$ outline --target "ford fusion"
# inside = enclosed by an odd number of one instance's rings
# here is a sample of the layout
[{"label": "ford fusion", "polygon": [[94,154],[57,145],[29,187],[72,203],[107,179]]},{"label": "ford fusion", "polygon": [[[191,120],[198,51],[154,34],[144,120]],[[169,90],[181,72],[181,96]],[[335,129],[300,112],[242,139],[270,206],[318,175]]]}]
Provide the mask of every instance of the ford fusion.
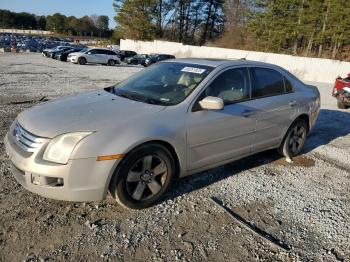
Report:
[{"label": "ford fusion", "polygon": [[29,191],[54,199],[74,201],[95,201],[104,199],[108,191],[124,207],[139,209],[154,205],[170,188],[174,179],[199,172],[259,152],[275,148],[288,157],[293,157],[301,152],[308,134],[314,125],[320,108],[320,96],[316,87],[307,85],[285,70],[275,65],[243,60],[234,61],[199,59],[177,59],[158,63],[136,74],[119,84],[104,89],[59,99],[35,106],[19,114],[5,137],[5,147],[10,159],[12,173],[20,184]]}]

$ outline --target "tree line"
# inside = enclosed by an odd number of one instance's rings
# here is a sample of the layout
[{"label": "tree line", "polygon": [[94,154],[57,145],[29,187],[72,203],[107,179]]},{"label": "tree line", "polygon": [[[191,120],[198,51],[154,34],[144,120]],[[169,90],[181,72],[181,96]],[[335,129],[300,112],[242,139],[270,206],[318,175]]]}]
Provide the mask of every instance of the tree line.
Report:
[{"label": "tree line", "polygon": [[145,40],[162,39],[190,44],[201,45],[205,44],[229,48],[238,48],[252,50],[310,56],[337,58],[343,59],[349,57],[350,43],[350,36],[349,32],[350,26],[350,0],[344,0],[200,0],[114,0],[113,4],[116,14],[117,27],[115,33],[118,37]]},{"label": "tree line", "polygon": [[112,32],[109,28],[109,17],[104,15],[98,15],[84,16],[80,18],[73,16],[66,16],[59,13],[56,13],[52,15],[44,16],[39,16],[24,12],[18,13],[7,10],[0,10],[0,28],[27,29],[48,30],[56,33],[81,36],[110,37]]},{"label": "tree line", "polygon": [[117,23],[116,34],[123,37],[146,40],[158,38],[163,38],[172,41],[176,41],[188,44],[195,44],[202,45],[209,40],[213,40],[222,35],[224,27],[224,15],[223,8],[224,0],[127,0],[114,0],[114,8],[117,14],[115,18]]},{"label": "tree line", "polygon": [[109,17],[93,15],[79,18],[72,16],[66,16],[59,13],[47,16],[38,16],[27,13],[16,13],[5,10],[0,10],[0,27],[7,28],[50,30],[59,33],[83,36],[96,36],[109,37],[113,34],[112,40],[116,41],[121,38],[129,38],[139,40],[146,40],[161,39],[195,45],[205,45],[298,55],[344,59],[350,60],[350,0],[344,0],[186,0],[113,0],[113,7],[116,13],[115,20],[117,25],[113,32],[109,27]]}]

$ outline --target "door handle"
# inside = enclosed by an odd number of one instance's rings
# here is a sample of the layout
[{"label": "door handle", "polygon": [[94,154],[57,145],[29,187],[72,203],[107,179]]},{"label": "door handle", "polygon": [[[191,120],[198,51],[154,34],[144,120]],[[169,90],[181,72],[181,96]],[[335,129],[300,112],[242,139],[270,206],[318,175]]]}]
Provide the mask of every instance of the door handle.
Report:
[{"label": "door handle", "polygon": [[293,107],[297,105],[297,102],[294,100],[289,102],[289,106]]},{"label": "door handle", "polygon": [[241,113],[242,116],[247,118],[255,114],[255,111],[251,110],[246,110]]}]

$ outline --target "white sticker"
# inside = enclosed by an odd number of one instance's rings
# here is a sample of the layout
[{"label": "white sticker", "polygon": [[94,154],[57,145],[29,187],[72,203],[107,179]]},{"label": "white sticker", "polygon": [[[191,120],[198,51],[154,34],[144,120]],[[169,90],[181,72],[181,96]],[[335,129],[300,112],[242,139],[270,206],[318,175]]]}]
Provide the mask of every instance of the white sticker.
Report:
[{"label": "white sticker", "polygon": [[180,71],[185,72],[187,72],[191,73],[200,74],[204,73],[206,71],[205,69],[190,67],[185,67]]}]

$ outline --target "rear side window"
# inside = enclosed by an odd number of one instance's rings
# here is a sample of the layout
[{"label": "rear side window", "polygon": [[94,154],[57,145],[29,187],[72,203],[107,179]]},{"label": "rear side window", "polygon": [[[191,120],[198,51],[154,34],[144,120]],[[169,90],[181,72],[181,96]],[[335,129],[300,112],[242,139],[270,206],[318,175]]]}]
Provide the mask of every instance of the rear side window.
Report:
[{"label": "rear side window", "polygon": [[253,83],[252,98],[254,98],[284,94],[285,92],[285,88],[284,77],[278,72],[272,69],[262,68],[254,68],[252,69],[253,79]]},{"label": "rear side window", "polygon": [[117,55],[115,52],[108,50],[107,49],[107,53],[110,55]]},{"label": "rear side window", "polygon": [[288,93],[293,92],[293,87],[290,81],[285,77],[284,76],[285,89],[286,93]]},{"label": "rear side window", "polygon": [[108,51],[107,50],[99,49],[98,52],[98,54],[108,55]]}]

